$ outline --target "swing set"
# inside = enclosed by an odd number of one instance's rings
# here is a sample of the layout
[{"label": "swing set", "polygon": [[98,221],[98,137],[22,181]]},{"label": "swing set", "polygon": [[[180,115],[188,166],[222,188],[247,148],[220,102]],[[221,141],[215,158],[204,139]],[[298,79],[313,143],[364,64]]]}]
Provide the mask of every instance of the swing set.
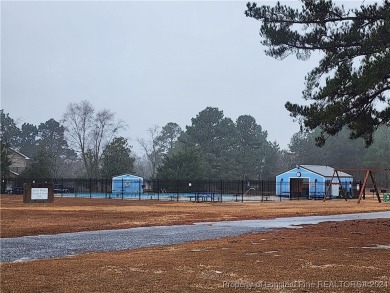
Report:
[{"label": "swing set", "polygon": [[[374,189],[373,189],[377,197],[379,203],[381,203],[381,200],[379,191],[374,177],[373,170],[367,169],[335,169],[331,179],[328,187],[324,195],[324,201],[326,200],[326,196],[330,194],[329,193],[332,184],[339,184],[341,189],[342,194],[344,194],[344,198],[347,202],[347,192],[343,190],[343,188],[339,174],[339,172],[344,171],[364,171],[365,173],[364,180],[362,184],[362,186],[358,187],[359,194],[357,203],[361,203],[360,202],[363,197],[368,180],[370,178],[373,185]],[[332,181],[336,176],[338,180],[338,182],[337,183]],[[390,169],[384,169],[382,170],[376,170],[379,171],[390,171]]]}]

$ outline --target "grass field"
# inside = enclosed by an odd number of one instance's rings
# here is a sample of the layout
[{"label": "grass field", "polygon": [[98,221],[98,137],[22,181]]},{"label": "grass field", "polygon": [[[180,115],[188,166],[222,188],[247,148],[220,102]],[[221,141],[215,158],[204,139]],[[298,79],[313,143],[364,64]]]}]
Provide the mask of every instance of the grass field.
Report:
[{"label": "grass field", "polygon": [[[389,292],[390,288],[390,219],[377,219],[308,225],[301,229],[282,229],[271,232],[250,234],[238,237],[196,242],[184,244],[108,253],[92,253],[64,258],[1,264],[1,292]],[[167,225],[209,221],[270,218],[291,216],[320,215],[390,210],[390,203],[379,203],[374,199],[366,199],[357,205],[356,200],[308,201],[292,201],[257,203],[204,203],[110,200],[106,199],[56,198],[53,204],[23,204],[21,196],[7,196],[1,195],[1,237],[15,237],[19,236],[105,229],[113,229],[155,225]]]}]

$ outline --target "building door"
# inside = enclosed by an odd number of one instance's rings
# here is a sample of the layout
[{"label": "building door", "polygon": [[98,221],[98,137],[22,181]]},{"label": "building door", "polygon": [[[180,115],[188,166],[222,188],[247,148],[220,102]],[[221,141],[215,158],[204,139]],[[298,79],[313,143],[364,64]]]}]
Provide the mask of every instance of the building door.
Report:
[{"label": "building door", "polygon": [[330,188],[330,194],[327,194],[327,196],[330,196],[335,197],[339,196],[340,192],[340,184],[337,182],[331,182],[330,180],[326,180],[326,191],[327,193],[329,189],[329,185],[331,185]]},{"label": "building door", "polygon": [[290,178],[290,197],[297,197],[308,196],[309,194],[309,178]]},{"label": "building door", "polygon": [[340,194],[340,184],[335,182],[332,183],[331,193],[332,197],[338,197]]}]

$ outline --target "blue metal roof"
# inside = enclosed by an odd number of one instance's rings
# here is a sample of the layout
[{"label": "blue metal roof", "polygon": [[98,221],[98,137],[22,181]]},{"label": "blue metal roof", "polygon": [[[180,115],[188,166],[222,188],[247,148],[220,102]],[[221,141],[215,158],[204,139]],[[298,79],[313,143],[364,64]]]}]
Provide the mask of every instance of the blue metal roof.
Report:
[{"label": "blue metal roof", "polygon": [[[299,167],[300,167],[326,177],[331,177],[334,175],[335,169],[329,166],[315,165],[299,165]],[[346,173],[341,171],[338,171],[338,175],[341,177],[352,177],[352,175]]]},{"label": "blue metal roof", "polygon": [[113,179],[135,179],[139,180],[144,178],[137,176],[130,174],[124,174],[122,175],[114,176]]}]

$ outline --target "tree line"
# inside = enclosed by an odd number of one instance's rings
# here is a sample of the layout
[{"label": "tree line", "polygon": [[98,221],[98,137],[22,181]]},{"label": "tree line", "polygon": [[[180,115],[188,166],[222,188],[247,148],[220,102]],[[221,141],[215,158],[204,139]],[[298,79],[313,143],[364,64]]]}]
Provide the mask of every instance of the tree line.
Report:
[{"label": "tree line", "polygon": [[60,121],[51,119],[38,125],[27,123],[21,125],[1,109],[1,166],[2,178],[10,175],[8,152],[12,148],[31,158],[29,166],[20,176],[28,178],[106,178],[127,173],[135,174],[145,178],[178,179],[210,179],[214,180],[231,179],[257,180],[274,178],[274,176],[291,168],[298,164],[312,164],[327,165],[337,168],[388,168],[390,164],[390,129],[384,126],[379,128],[374,137],[374,141],[369,149],[365,147],[363,138],[351,140],[347,129],[342,130],[339,134],[328,139],[327,143],[321,147],[316,146],[316,139],[321,131],[320,129],[296,133],[292,136],[288,150],[281,149],[277,142],[268,141],[268,134],[251,115],[241,115],[235,121],[225,116],[222,110],[212,107],[207,107],[196,115],[184,130],[175,122],[170,122],[162,127],[156,125],[147,130],[148,138],[136,139],[143,151],[143,157],[134,154],[127,138],[119,135],[120,131],[127,127],[123,121],[117,119],[113,113],[106,109],[97,111],[88,100],[69,104]]}]

